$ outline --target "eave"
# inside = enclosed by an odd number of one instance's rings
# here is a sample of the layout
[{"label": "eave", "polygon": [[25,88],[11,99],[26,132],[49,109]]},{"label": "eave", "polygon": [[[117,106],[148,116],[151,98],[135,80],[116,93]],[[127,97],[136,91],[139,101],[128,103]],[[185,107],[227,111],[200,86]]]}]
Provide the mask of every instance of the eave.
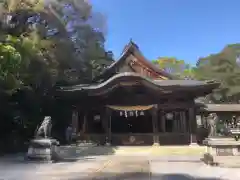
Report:
[{"label": "eave", "polygon": [[66,87],[62,87],[57,91],[64,93],[78,92],[79,93],[85,93],[93,95],[100,95],[108,93],[120,86],[132,86],[140,84],[144,86],[159,92],[160,93],[174,93],[181,92],[181,93],[185,91],[190,93],[193,96],[203,96],[212,92],[213,89],[217,88],[220,84],[216,82],[212,81],[204,81],[182,80],[153,80],[140,75],[141,74],[126,72],[125,73],[121,73],[117,74],[104,82],[98,84],[94,84],[84,85],[82,84],[74,86]]},{"label": "eave", "polygon": [[201,112],[240,112],[240,104],[206,104],[200,103],[198,105],[200,113]]}]

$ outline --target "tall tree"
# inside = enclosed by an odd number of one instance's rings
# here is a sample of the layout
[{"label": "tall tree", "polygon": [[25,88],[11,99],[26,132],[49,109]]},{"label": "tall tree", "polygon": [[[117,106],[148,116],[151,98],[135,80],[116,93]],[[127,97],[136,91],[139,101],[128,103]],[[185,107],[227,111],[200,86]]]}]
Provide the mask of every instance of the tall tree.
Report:
[{"label": "tall tree", "polygon": [[105,30],[105,19],[98,17],[102,17],[101,14],[93,12],[90,4],[86,1],[83,0],[79,1],[70,0],[66,1],[59,1],[60,3],[56,4],[52,3],[47,7],[53,15],[59,19],[64,28],[67,35],[70,39],[72,43],[74,51],[75,51],[74,55],[77,59],[76,63],[72,66],[66,71],[70,77],[78,72],[82,72],[80,80],[89,81],[101,71],[102,71],[104,67],[112,63],[112,59],[109,55],[109,51],[105,51],[104,44],[105,40],[104,36]]},{"label": "tall tree", "polygon": [[239,103],[240,97],[240,68],[237,62],[236,61],[236,57],[239,55],[240,51],[240,44],[233,44],[227,46],[220,52],[216,54],[210,55],[204,58],[200,58],[197,63],[196,66],[196,75],[197,79],[202,80],[216,80],[220,82],[221,82],[221,84],[220,88],[215,91],[216,92],[206,97],[212,102],[221,103]]},{"label": "tall tree", "polygon": [[[48,1],[38,0],[33,1],[31,0],[22,0],[19,6],[19,1],[6,0],[4,5],[5,9],[4,18],[7,25],[7,33],[17,36],[22,35],[25,37],[36,35],[33,39],[38,40],[37,44],[41,45],[40,50],[44,58],[44,62],[51,63],[51,67],[55,66],[53,70],[55,76],[58,75],[57,81],[65,81],[73,83],[86,80],[90,80],[99,73],[99,69],[103,70],[104,64],[109,65],[112,61],[104,47],[104,43],[105,41],[103,31],[96,24],[99,26],[94,19],[94,14],[91,9],[91,5],[86,1],[79,1],[69,0],[65,1],[57,0]],[[58,71],[56,68],[56,64],[58,67]],[[95,67],[99,67],[96,70]]]},{"label": "tall tree", "polygon": [[[83,0],[79,1],[71,0],[64,1],[60,0],[52,0],[48,1],[40,0],[4,0],[0,2],[0,18],[1,16],[0,36],[2,44],[0,44],[0,66],[1,70],[0,77],[0,90],[10,92],[12,95],[0,93],[1,102],[0,116],[1,122],[0,135],[1,142],[11,136],[15,139],[25,134],[31,135],[34,130],[42,115],[48,113],[54,113],[52,110],[54,100],[51,95],[51,91],[56,84],[70,84],[89,81],[103,69],[105,65],[112,62],[112,58],[109,52],[105,50],[104,43],[104,31],[97,27],[103,23],[97,24],[93,17],[94,13],[89,3]],[[14,130],[18,132],[18,135],[13,135]]]}]

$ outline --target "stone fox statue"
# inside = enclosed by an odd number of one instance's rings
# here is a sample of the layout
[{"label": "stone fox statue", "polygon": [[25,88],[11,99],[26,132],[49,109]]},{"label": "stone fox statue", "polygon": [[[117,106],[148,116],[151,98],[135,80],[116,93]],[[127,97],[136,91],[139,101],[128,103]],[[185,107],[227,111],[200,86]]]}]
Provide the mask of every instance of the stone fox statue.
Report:
[{"label": "stone fox statue", "polygon": [[50,137],[52,125],[51,121],[51,117],[49,116],[45,116],[44,119],[39,128],[37,128],[35,135],[35,137],[43,137],[45,138]]}]

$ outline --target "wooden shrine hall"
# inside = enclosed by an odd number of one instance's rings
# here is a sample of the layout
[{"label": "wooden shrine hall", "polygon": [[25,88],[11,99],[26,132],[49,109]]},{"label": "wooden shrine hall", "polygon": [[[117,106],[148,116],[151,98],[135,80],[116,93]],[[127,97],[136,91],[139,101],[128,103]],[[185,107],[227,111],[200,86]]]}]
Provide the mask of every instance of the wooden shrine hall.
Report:
[{"label": "wooden shrine hall", "polygon": [[58,91],[60,98],[68,101],[70,105],[75,107],[72,114],[73,124],[81,140],[90,140],[101,144],[124,145],[153,145],[188,144],[196,142],[196,108],[194,100],[198,97],[204,96],[212,92],[220,84],[213,81],[180,80],[158,68],[150,62],[143,56],[138,47],[134,42],[130,41],[128,45],[126,45],[120,58],[111,65],[99,76],[95,78],[91,84],[81,84],[69,87],[61,87]]}]

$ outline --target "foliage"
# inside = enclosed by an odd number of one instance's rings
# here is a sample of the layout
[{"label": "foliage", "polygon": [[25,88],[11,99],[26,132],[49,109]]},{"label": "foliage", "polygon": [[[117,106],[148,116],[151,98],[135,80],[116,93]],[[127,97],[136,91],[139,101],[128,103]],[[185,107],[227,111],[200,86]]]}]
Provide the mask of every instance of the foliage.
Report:
[{"label": "foliage", "polygon": [[173,75],[174,75],[179,78],[184,79],[193,79],[194,77],[194,71],[195,69],[188,64],[183,60],[179,60],[173,57],[161,57],[156,60],[153,61],[153,63],[157,65],[160,69],[162,69],[167,72]]},{"label": "foliage", "polygon": [[210,102],[221,103],[239,103],[240,93],[240,68],[238,64],[236,62],[236,58],[237,56],[240,52],[240,44],[232,44],[234,45],[229,45],[224,48],[220,53],[210,55],[204,58],[200,58],[197,63],[196,68],[196,78],[200,80],[215,80],[221,82],[221,87],[212,94],[206,97]]},{"label": "foliage", "polygon": [[41,0],[32,1],[28,0],[22,1],[24,5],[19,6],[18,1],[11,1],[7,0],[5,7],[12,10],[5,17],[5,30],[10,33],[16,36],[24,35],[26,37],[35,32],[34,36],[32,36],[33,40],[38,40],[37,44],[44,45],[38,49],[41,51],[37,54],[41,54],[44,59],[44,61],[53,65],[54,61],[55,69],[53,71],[57,77],[56,81],[64,81],[71,84],[83,81],[89,81],[99,73],[99,68],[95,69],[97,67],[102,66],[103,62],[107,65],[112,62],[112,59],[108,57],[108,52],[105,51],[104,44],[105,40],[101,29],[95,26],[93,14],[91,10],[91,5],[84,1],[71,1],[73,0],[64,1],[58,0],[49,2],[44,4]]},{"label": "foliage", "polygon": [[236,59],[240,52],[240,44],[232,44],[227,46],[220,52],[216,54],[212,54],[206,57],[200,58],[197,62],[195,67],[191,67],[190,65],[184,62],[184,60],[177,60],[176,58],[168,57],[163,57],[153,61],[157,66],[174,75],[180,78],[185,79],[210,80],[215,80],[221,83],[221,86],[217,89],[211,94],[203,98],[202,102],[209,103],[239,103],[240,95],[240,68]]},{"label": "foliage", "polygon": [[17,82],[19,78],[19,75],[22,64],[22,59],[21,54],[17,51],[15,47],[8,43],[0,43],[0,79],[2,87],[8,85],[17,87],[20,82]]},{"label": "foliage", "polygon": [[[95,76],[99,74],[99,65],[102,71],[103,67],[112,63],[112,59],[108,57],[108,52],[105,51],[104,44],[105,41],[103,31],[104,27],[104,23],[101,19],[102,24],[96,23],[94,15],[94,12],[91,11],[91,6],[85,1],[75,1],[70,0],[66,1],[58,1],[62,3],[52,4],[47,8],[49,13],[59,20],[60,23],[58,27],[62,25],[64,27],[62,31],[56,35],[57,38],[68,37],[69,40],[70,48],[66,47],[66,40],[60,42],[55,44],[61,44],[62,48],[57,48],[62,50],[63,46],[65,50],[56,54],[59,54],[58,59],[62,59],[62,57],[66,57],[66,51],[68,49],[71,51],[67,54],[71,54],[73,61],[71,65],[67,65],[67,68],[65,72],[69,80],[70,79],[74,82],[90,81]],[[61,54],[64,52],[65,55]],[[74,49],[74,53],[72,52]]]},{"label": "foliage", "polygon": [[[1,107],[0,114],[1,123],[0,130],[0,138],[2,142],[9,137],[15,138],[18,137],[23,137],[23,141],[32,136],[37,125],[44,115],[58,116],[58,122],[64,121],[64,112],[66,108],[59,114],[52,92],[56,85],[71,84],[75,84],[81,82],[89,82],[107,66],[113,62],[111,52],[106,51],[104,46],[105,24],[104,18],[100,18],[95,19],[95,15],[100,13],[93,12],[90,4],[86,1],[64,0],[66,1],[58,0],[47,1],[41,0],[23,0],[19,1],[13,0],[4,0],[0,2],[0,14],[1,18],[0,35],[1,40],[0,49],[0,100]],[[10,139],[9,143],[14,143]]]}]

